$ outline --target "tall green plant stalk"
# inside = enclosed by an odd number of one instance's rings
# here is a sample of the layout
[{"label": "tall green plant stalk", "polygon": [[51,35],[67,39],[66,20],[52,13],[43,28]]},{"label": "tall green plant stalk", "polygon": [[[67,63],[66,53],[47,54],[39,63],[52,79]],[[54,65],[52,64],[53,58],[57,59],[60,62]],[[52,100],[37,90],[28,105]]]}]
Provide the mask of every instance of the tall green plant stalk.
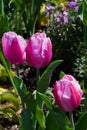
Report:
[{"label": "tall green plant stalk", "polygon": [[74,118],[73,117],[73,112],[71,112],[73,111],[69,112],[70,122],[71,120],[71,126],[73,129],[74,130],[75,130]]},{"label": "tall green plant stalk", "polygon": [[18,65],[16,65],[16,72],[18,77],[20,77],[20,73],[19,72],[20,66]]},{"label": "tall green plant stalk", "polygon": [[[38,82],[40,77],[40,69],[39,68],[36,69],[36,82],[37,82],[37,85],[38,85]],[[38,86],[37,87],[38,87]]]},{"label": "tall green plant stalk", "polygon": [[[7,62],[6,62],[3,54],[1,48],[0,48],[0,59],[6,70],[13,87],[14,87],[15,91],[18,95],[20,95],[18,92],[17,88],[16,87],[12,76],[10,72],[10,68],[8,67]],[[22,104],[23,110],[26,108],[25,104],[24,104],[23,99],[21,98],[21,104]],[[18,71],[18,70],[17,70]],[[18,72],[19,73],[19,72]]]},{"label": "tall green plant stalk", "polygon": [[11,75],[10,70],[8,67],[3,54],[1,48],[0,49],[0,59],[5,68],[7,72],[11,82],[16,92],[17,92],[17,90],[14,83],[13,79]]}]

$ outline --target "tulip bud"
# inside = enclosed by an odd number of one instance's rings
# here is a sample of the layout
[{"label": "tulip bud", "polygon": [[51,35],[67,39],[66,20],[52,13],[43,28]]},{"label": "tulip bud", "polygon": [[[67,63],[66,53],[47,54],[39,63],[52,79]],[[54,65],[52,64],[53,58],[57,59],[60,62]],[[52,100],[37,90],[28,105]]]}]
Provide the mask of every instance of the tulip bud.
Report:
[{"label": "tulip bud", "polygon": [[25,40],[24,40],[22,36],[18,35],[14,32],[7,32],[3,34],[2,39],[2,48],[4,55],[7,59],[7,60],[13,64],[22,64],[26,59],[26,51],[25,53],[26,45],[27,45]]},{"label": "tulip bud", "polygon": [[62,76],[64,77],[58,81],[55,82],[54,87],[54,94],[55,100],[58,106],[63,110],[69,112],[67,111],[71,111],[73,110],[79,106],[81,101],[83,92],[82,91],[80,87],[79,83],[73,76],[69,75],[64,75],[66,76]]},{"label": "tulip bud", "polygon": [[48,65],[51,60],[52,56],[52,46],[50,38],[46,37],[46,34],[44,33],[36,33],[34,34],[32,35],[34,36],[31,36],[28,42],[28,44],[26,50],[26,58],[29,64],[34,67],[39,68],[46,67],[44,66]]}]

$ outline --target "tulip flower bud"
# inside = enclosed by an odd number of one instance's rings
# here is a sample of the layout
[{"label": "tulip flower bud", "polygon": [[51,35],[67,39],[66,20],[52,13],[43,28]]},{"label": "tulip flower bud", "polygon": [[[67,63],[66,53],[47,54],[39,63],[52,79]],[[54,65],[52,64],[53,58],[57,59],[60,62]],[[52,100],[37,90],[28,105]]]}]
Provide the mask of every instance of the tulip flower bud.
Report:
[{"label": "tulip flower bud", "polygon": [[14,32],[7,32],[3,34],[2,39],[2,48],[4,55],[7,59],[7,60],[13,64],[22,64],[26,59],[26,51],[25,53],[26,45],[27,45],[25,40],[24,40],[22,36],[18,35]]},{"label": "tulip flower bud", "polygon": [[56,103],[58,104],[61,109],[68,112],[73,110],[79,106],[81,101],[83,92],[82,91],[80,87],[79,83],[73,76],[69,75],[65,75],[63,78],[58,81],[55,82],[54,87],[54,95]]},{"label": "tulip flower bud", "polygon": [[26,58],[29,64],[34,67],[36,68],[40,68],[44,67],[49,64],[50,60],[51,62],[52,54],[52,46],[50,38],[47,38],[45,33],[36,33],[34,34],[32,35],[34,36],[31,36],[28,42],[28,44],[26,50]]}]

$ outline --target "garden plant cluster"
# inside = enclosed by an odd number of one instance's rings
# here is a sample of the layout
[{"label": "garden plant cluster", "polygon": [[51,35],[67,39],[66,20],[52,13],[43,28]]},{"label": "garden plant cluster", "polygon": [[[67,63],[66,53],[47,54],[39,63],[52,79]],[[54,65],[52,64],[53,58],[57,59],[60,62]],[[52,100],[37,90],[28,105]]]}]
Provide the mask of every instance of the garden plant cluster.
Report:
[{"label": "garden plant cluster", "polygon": [[[25,0],[27,1],[19,0],[1,0],[0,3],[0,130],[14,130],[8,127],[10,122],[13,124],[10,125],[16,124],[15,130],[64,130],[87,130],[87,1],[85,0],[37,0]],[[23,65],[27,66],[27,70],[30,70],[27,74],[31,72],[34,77],[35,81],[35,85],[32,91],[32,83],[28,84],[31,85],[29,91],[27,84],[20,75],[21,67],[24,74],[25,72]],[[7,126],[5,126],[5,119],[9,120]],[[27,76],[28,80],[33,78]],[[6,87],[2,87],[4,83]]]}]

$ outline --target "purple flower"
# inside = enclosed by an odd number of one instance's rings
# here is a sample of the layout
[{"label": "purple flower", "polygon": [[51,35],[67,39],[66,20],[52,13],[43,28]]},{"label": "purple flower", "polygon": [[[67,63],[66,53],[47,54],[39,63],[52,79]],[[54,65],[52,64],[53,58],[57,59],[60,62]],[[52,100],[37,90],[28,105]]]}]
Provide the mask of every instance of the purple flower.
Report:
[{"label": "purple flower", "polygon": [[64,10],[63,14],[65,15],[63,16],[68,16],[69,12],[65,10]]},{"label": "purple flower", "polygon": [[68,4],[69,9],[70,8],[74,8],[76,6],[76,2],[72,1]]},{"label": "purple flower", "polygon": [[64,16],[64,23],[68,23],[68,17]]},{"label": "purple flower", "polygon": [[63,14],[62,13],[58,13],[57,16],[57,23],[55,24],[59,25],[62,24],[63,20]]},{"label": "purple flower", "polygon": [[62,23],[63,22],[58,20],[56,23],[56,25],[61,25]]},{"label": "purple flower", "polygon": [[45,15],[48,16],[51,14],[49,12],[45,12]]},{"label": "purple flower", "polygon": [[79,10],[79,6],[75,6],[74,8],[76,12],[77,11]]},{"label": "purple flower", "polygon": [[58,19],[56,24],[59,25],[63,23],[64,21],[64,23],[68,23],[68,13],[69,12],[65,11],[62,13],[58,13],[57,15]]},{"label": "purple flower", "polygon": [[77,4],[77,0],[73,1],[70,1],[66,8],[69,8],[67,9],[71,8],[75,10],[76,11],[78,11],[79,8]]},{"label": "purple flower", "polygon": [[57,16],[59,18],[63,18],[63,17],[62,13],[58,13]]},{"label": "purple flower", "polygon": [[54,10],[55,7],[49,4],[46,5],[46,10]]}]

